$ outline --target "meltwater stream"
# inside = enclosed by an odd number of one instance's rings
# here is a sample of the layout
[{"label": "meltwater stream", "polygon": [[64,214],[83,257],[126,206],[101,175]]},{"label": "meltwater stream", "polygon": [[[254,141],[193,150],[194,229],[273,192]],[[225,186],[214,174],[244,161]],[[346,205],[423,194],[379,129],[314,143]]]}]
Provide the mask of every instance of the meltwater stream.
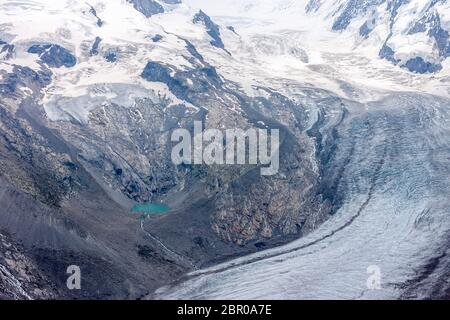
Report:
[{"label": "meltwater stream", "polygon": [[[449,269],[448,250],[450,223],[450,113],[448,101],[426,96],[399,94],[366,106],[367,110],[351,109],[348,115],[335,131],[336,152],[323,172],[338,166],[343,173],[336,191],[343,194],[340,209],[325,223],[312,233],[287,245],[248,256],[192,273],[180,284],[161,288],[155,292],[154,298],[179,299],[335,299],[414,298],[442,297],[448,293],[448,284],[442,280],[448,277]],[[373,286],[373,279],[376,275],[380,285]]]},{"label": "meltwater stream", "polygon": [[198,269],[197,268],[194,263],[189,259],[183,256],[176,252],[172,249],[167,246],[157,237],[146,230],[144,225],[144,221],[154,215],[161,215],[167,213],[172,209],[168,205],[159,203],[144,203],[142,204],[136,204],[131,208],[131,212],[139,214],[140,226],[141,231],[158,246],[170,257],[176,261],[181,265],[185,265],[194,269]]}]

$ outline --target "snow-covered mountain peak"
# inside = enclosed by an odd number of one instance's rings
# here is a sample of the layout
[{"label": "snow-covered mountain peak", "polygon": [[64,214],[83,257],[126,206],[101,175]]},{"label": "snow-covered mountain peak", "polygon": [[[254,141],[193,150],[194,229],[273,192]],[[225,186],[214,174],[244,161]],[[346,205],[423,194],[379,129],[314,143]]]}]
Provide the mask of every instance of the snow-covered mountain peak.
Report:
[{"label": "snow-covered mountain peak", "polygon": [[[444,1],[384,1],[380,0],[360,1],[343,0],[329,1],[307,0],[296,1],[288,0],[223,0],[219,1],[187,0],[182,2],[174,0],[134,1],[129,0],[53,1],[34,0],[21,2],[7,1],[1,4],[2,23],[0,31],[2,66],[20,65],[40,69],[43,62],[54,74],[52,83],[45,91],[45,102],[56,96],[67,97],[85,95],[91,86],[116,83],[140,86],[149,89],[161,90],[159,83],[143,81],[141,74],[148,61],[157,61],[181,70],[197,67],[190,62],[198,53],[224,77],[237,83],[249,94],[259,94],[252,89],[268,82],[277,89],[286,91],[286,83],[293,82],[325,89],[347,98],[369,101],[393,90],[412,91],[417,90],[447,96],[448,52],[448,4]],[[56,53],[60,56],[57,63],[48,63]]]},{"label": "snow-covered mountain peak", "polygon": [[[185,0],[190,6],[201,8],[223,26],[231,26],[241,38],[243,50],[250,51],[255,55],[250,59],[266,67],[272,66],[277,73],[284,69],[284,77],[290,78],[296,73],[295,80],[315,83],[320,86],[345,94],[330,83],[326,84],[323,77],[334,77],[351,83],[357,88],[362,82],[376,90],[408,90],[408,87],[438,94],[447,95],[446,83],[448,74],[447,50],[449,41],[447,33],[449,4],[445,1],[392,1],[378,0],[356,1],[347,0],[325,1],[311,0],[297,1],[281,0],[277,1],[231,0],[217,1]],[[433,23],[425,21],[427,16],[438,17]],[[244,59],[235,47],[234,57]],[[300,59],[290,59],[298,53],[302,52]],[[371,88],[359,88],[367,93]],[[312,69],[315,74],[310,76]]]},{"label": "snow-covered mountain peak", "polygon": [[[192,6],[207,7],[208,12],[225,22],[231,22],[236,18],[245,18],[253,20],[254,28],[259,31],[290,29],[302,31],[315,37],[310,37],[306,40],[314,45],[334,47],[338,50],[354,51],[355,47],[373,47],[373,51],[382,57],[407,68],[411,72],[423,73],[439,71],[448,55],[447,51],[449,46],[448,28],[449,22],[447,15],[449,4],[445,1],[423,1],[415,0],[411,1],[373,0],[360,1],[350,0],[322,1],[316,0],[294,1],[283,0],[277,1],[237,1],[231,0],[206,2],[201,0],[187,0]],[[409,59],[422,58],[424,63],[430,63],[427,69],[413,63],[408,64]],[[382,50],[384,45],[389,46],[394,53],[389,58]],[[242,29],[252,29],[250,23],[242,21]],[[329,32],[334,32],[332,36],[339,41],[329,41],[330,36]],[[341,42],[350,37],[352,41]],[[405,51],[409,52],[409,56],[405,56]]]},{"label": "snow-covered mountain peak", "polygon": [[67,0],[65,1],[25,1],[18,4],[12,1],[1,4],[2,20],[0,35],[3,57],[0,63],[3,69],[16,65],[29,67],[34,70],[45,68],[51,68],[53,76],[52,82],[45,90],[44,104],[49,117],[53,119],[66,118],[65,113],[81,121],[85,121],[90,107],[89,103],[81,110],[73,111],[70,106],[65,106],[61,113],[60,106],[54,104],[62,97],[67,98],[92,94],[92,90],[97,91],[96,87],[111,84],[131,85],[141,87],[140,94],[145,95],[143,89],[161,91],[165,94],[171,95],[164,87],[144,81],[140,76],[148,60],[161,61],[181,69],[192,67],[189,61],[190,52],[186,48],[186,42],[179,37],[188,35],[206,43],[210,40],[205,25],[193,23],[194,16],[198,12],[176,1],[160,1],[165,11],[150,15],[142,12],[148,9],[141,7],[146,1],[131,2],[124,0],[98,1],[83,2]]}]

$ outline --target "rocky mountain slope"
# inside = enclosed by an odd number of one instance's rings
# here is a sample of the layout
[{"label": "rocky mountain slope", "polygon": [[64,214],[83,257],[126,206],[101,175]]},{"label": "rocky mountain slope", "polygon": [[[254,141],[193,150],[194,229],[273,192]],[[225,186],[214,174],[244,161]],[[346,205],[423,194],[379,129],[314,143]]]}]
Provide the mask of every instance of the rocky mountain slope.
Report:
[{"label": "rocky mountain slope", "polygon": [[[369,251],[362,244],[352,251],[350,244],[372,231],[377,260],[386,262],[403,291],[387,290],[386,295],[414,295],[420,288],[422,296],[445,296],[445,286],[430,294],[430,275],[422,269],[446,249],[446,177],[448,84],[447,51],[447,3],[443,1],[253,1],[224,0],[219,3],[190,0],[182,3],[177,0],[49,1],[0,2],[0,206],[0,280],[0,294],[7,298],[140,298],[193,270],[302,238],[279,251],[284,268],[293,269],[283,254],[304,253],[309,240],[320,248],[326,240],[352,255],[329,256],[331,251],[313,250],[318,259],[310,263],[318,273],[330,271],[318,262],[332,261],[343,266],[340,261],[369,263],[374,255],[357,255]],[[170,155],[173,144],[169,138],[174,129],[185,128],[193,132],[193,121],[202,121],[204,128],[276,128],[280,130],[280,169],[277,175],[261,177],[259,165],[173,165]],[[142,221],[130,211],[134,204],[151,202],[168,204],[171,212]],[[78,265],[82,271],[82,290],[69,290],[66,286],[67,266]],[[273,297],[273,293],[251,285],[232,269],[231,277],[249,285],[242,297],[253,297],[255,291]],[[265,254],[242,264],[261,260],[261,277],[271,272]],[[430,272],[436,280],[444,276],[439,268],[446,262],[445,253]],[[320,296],[328,282],[311,284],[311,296]],[[190,289],[178,288],[158,296],[192,295]],[[400,269],[389,259],[401,253],[407,269]],[[220,296],[240,297],[238,293],[211,286]],[[333,241],[349,226],[359,232]],[[401,247],[415,235],[422,240],[405,248]],[[383,253],[398,240],[398,248],[387,257]],[[431,233],[435,237],[423,248]],[[372,228],[366,227],[379,214]],[[196,296],[209,297],[207,291]]]}]

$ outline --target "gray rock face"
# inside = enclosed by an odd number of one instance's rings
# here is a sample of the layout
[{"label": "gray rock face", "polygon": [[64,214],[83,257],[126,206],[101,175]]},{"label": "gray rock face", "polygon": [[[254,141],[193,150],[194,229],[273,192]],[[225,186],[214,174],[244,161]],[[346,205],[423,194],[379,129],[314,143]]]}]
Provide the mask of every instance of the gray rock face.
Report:
[{"label": "gray rock face", "polygon": [[107,51],[104,56],[105,60],[111,63],[117,61],[117,51],[113,49],[111,49]]},{"label": "gray rock face", "polygon": [[126,0],[131,3],[132,3],[135,9],[145,15],[147,18],[153,16],[151,15],[159,14],[164,12],[164,8],[157,2],[153,0]]},{"label": "gray rock face", "polygon": [[[442,68],[442,64],[431,63],[426,61],[421,57],[417,57],[410,59],[399,66],[407,69],[412,72],[424,74],[425,73],[432,73],[440,71]],[[379,56],[391,62],[396,65],[400,64],[401,61],[395,58],[395,52],[385,43],[380,51]]]},{"label": "gray rock face", "polygon": [[31,46],[28,50],[29,53],[37,54],[43,63],[50,67],[59,68],[63,66],[68,67],[72,67],[76,64],[76,60],[75,56],[66,49],[56,44],[37,44]]},{"label": "gray rock face", "polygon": [[[373,29],[385,23],[385,18],[381,19],[381,15],[386,16],[388,25],[388,33],[385,39],[382,40],[380,47],[379,56],[414,73],[434,73],[439,72],[442,68],[442,63],[449,55],[450,49],[450,42],[448,32],[442,24],[440,14],[437,8],[439,4],[445,3],[445,0],[429,1],[425,1],[426,4],[416,17],[416,12],[405,14],[412,14],[414,17],[406,28],[397,24],[399,11],[411,3],[407,0],[347,0],[332,8],[328,16],[333,19],[332,30],[339,32],[347,30],[350,24],[358,19],[364,18],[365,20],[359,27],[359,36],[365,39],[369,37]],[[438,50],[438,55],[427,56],[420,52],[410,52],[413,56],[409,59],[405,61],[401,61],[395,57],[397,53],[391,49],[396,46],[388,44],[395,34],[398,35],[399,31],[406,36],[424,32],[431,42],[435,43]],[[311,14],[320,10],[324,2],[316,0],[310,0],[305,7],[306,12]]]},{"label": "gray rock face", "polygon": [[98,53],[99,46],[102,39],[101,38],[97,36],[95,39],[91,49],[90,52],[91,55],[97,55]]},{"label": "gray rock face", "polygon": [[210,35],[212,39],[211,41],[211,45],[223,49],[225,48],[222,39],[221,39],[219,26],[213,22],[209,16],[205,14],[201,9],[194,17],[193,22],[196,23],[203,23],[206,29],[208,34]]},{"label": "gray rock face", "polygon": [[[409,29],[407,33],[411,35],[417,33],[427,33],[428,37],[434,40],[438,48],[440,56],[442,60],[446,59],[449,55],[450,42],[448,32],[442,28],[439,13],[434,10],[434,6],[442,1],[432,1],[419,20],[414,23]],[[412,72],[419,73],[434,73],[439,71],[443,68],[440,62],[432,61],[434,62],[425,61],[424,57],[418,56],[405,61],[401,66]],[[388,9],[391,13],[390,24],[391,31],[392,30],[399,8],[403,5],[408,3],[405,1],[396,1],[388,3]],[[386,47],[383,47],[380,52],[380,57],[385,58],[397,65],[399,62],[392,58],[394,56],[395,52],[391,50],[392,52],[385,51]],[[387,42],[391,36],[391,34],[386,41]]]},{"label": "gray rock face", "polygon": [[422,18],[413,25],[409,31],[409,34],[413,34],[423,32],[427,32],[429,36],[435,39],[437,46],[442,57],[447,58],[450,54],[450,46],[449,33],[442,28],[439,13],[431,11],[425,14]]},{"label": "gray rock face", "polygon": [[[128,212],[131,204],[109,191],[106,181],[98,176],[89,161],[74,146],[77,140],[70,143],[47,122],[41,107],[35,104],[36,96],[28,99],[20,89],[25,85],[37,96],[42,87],[48,84],[49,75],[23,67],[17,67],[6,76],[7,82],[2,83],[0,105],[0,205],[2,209],[0,216],[0,295],[5,298],[25,299],[32,298],[137,298],[145,292],[179,276],[191,267],[171,256],[157,242],[140,231],[139,222]],[[78,265],[84,274],[82,280],[83,291],[71,291],[66,287],[67,267],[71,265]],[[123,176],[124,181],[131,174],[121,162],[114,170],[114,177]],[[101,144],[90,133],[87,138]],[[22,244],[15,249],[9,245]],[[128,183],[128,192],[132,189]],[[33,276],[26,276],[29,271]],[[120,166],[124,167],[122,175]]]},{"label": "gray rock face", "polygon": [[[385,0],[349,0],[345,5],[345,7],[337,18],[335,20],[332,29],[336,31],[340,31],[346,29],[352,20],[362,13],[365,13],[369,8],[373,6],[377,6],[385,2]],[[313,7],[311,3],[311,7]]]},{"label": "gray rock face", "polygon": [[158,42],[162,40],[164,38],[160,35],[158,34],[154,36],[153,35],[152,40],[154,42]]},{"label": "gray rock face", "polygon": [[13,56],[15,48],[14,45],[10,44],[6,43],[8,42],[2,41],[0,38],[0,59],[7,60],[11,58]]},{"label": "gray rock face", "polygon": [[322,3],[321,2],[320,0],[310,0],[307,4],[305,8],[305,11],[308,13],[316,12],[320,7]]},{"label": "gray rock face", "polygon": [[42,299],[56,299],[55,291],[50,282],[38,269],[32,260],[31,260],[23,254],[24,248],[12,241],[11,237],[0,233],[0,300],[19,300]]},{"label": "gray rock face", "polygon": [[[198,99],[196,95],[207,94],[212,89],[216,88],[222,84],[222,82],[217,73],[214,67],[210,66],[194,69],[187,71],[176,71],[174,77],[170,74],[174,69],[171,67],[162,65],[156,62],[149,62],[146,66],[141,76],[148,81],[159,82],[165,83],[176,97],[189,102],[193,102],[194,99]],[[188,84],[188,78],[194,83],[192,85]]]},{"label": "gray rock face", "polygon": [[103,21],[98,17],[97,12],[94,7],[91,6],[89,11],[97,20],[97,25],[98,27],[102,27],[103,23]]},{"label": "gray rock face", "polygon": [[398,64],[400,61],[396,59],[395,58],[395,52],[385,43],[379,53],[379,56],[395,64]]},{"label": "gray rock face", "polygon": [[441,70],[442,66],[440,64],[436,64],[424,61],[424,59],[420,57],[416,57],[407,61],[404,65],[404,67],[408,69],[409,71],[423,74],[426,73],[433,73]]}]

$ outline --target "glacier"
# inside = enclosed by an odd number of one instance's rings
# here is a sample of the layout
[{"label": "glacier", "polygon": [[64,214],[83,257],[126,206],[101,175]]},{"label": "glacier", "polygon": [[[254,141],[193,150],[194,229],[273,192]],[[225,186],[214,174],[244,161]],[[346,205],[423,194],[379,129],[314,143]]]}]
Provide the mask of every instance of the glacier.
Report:
[{"label": "glacier", "polygon": [[[312,233],[287,245],[200,270],[187,275],[182,283],[160,288],[153,297],[165,299],[421,299],[445,296],[449,265],[448,251],[449,221],[449,158],[445,155],[449,148],[448,101],[405,93],[395,95],[367,104],[368,111],[349,110],[342,128],[338,129],[336,143],[344,156],[348,157],[341,179],[347,181],[338,193],[343,196],[341,208],[327,221]],[[381,287],[375,290],[368,288],[369,270],[374,266],[381,270]],[[335,117],[340,112],[324,109],[325,117]]]}]

